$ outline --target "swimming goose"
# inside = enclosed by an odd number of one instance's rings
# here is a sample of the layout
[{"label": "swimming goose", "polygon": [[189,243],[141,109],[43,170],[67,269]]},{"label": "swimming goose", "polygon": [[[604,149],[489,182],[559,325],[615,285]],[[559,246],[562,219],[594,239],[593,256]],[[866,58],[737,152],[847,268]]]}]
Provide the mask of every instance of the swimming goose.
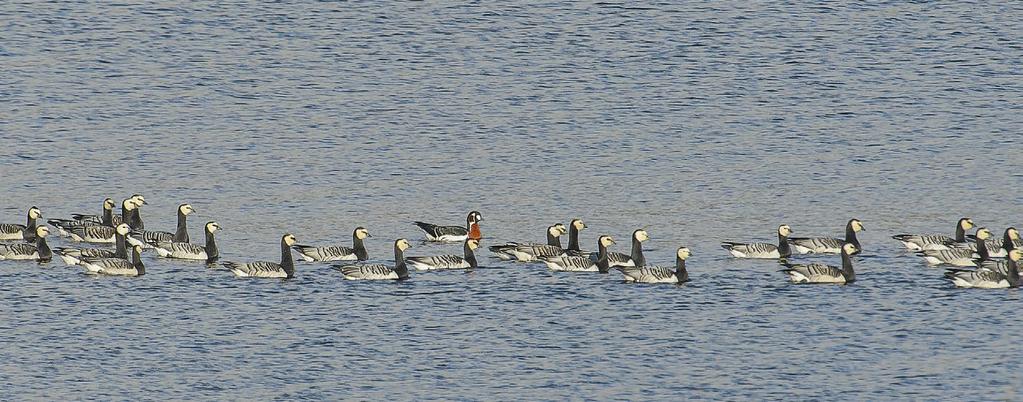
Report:
[{"label": "swimming goose", "polygon": [[241,264],[242,263],[226,262],[222,264],[232,271],[236,276],[241,277],[278,278],[293,278],[295,271],[294,261],[292,256],[290,247],[296,243],[296,237],[289,233],[282,236],[281,241],[281,263],[277,263],[265,261],[259,261]]},{"label": "swimming goose", "polygon": [[805,237],[790,237],[788,240],[796,252],[801,254],[816,253],[837,254],[841,253],[844,243],[852,243],[856,248],[858,254],[862,249],[855,233],[865,230],[861,221],[857,219],[852,219],[847,222],[844,240],[836,238],[822,237],[807,238]]},{"label": "swimming goose", "polygon": [[589,256],[590,252],[581,250],[579,244],[579,233],[587,227],[583,221],[579,219],[573,219],[568,226],[569,232],[569,244],[566,250],[567,255],[580,256]]},{"label": "swimming goose", "polygon": [[767,259],[786,258],[791,255],[791,250],[787,238],[792,232],[791,228],[787,225],[780,225],[777,230],[778,236],[778,245],[766,243],[748,243],[722,242],[721,247],[729,251],[730,254],[738,258],[750,258]]},{"label": "swimming goose", "polygon": [[31,206],[27,213],[27,221],[26,225],[14,224],[0,224],[0,240],[24,240],[28,242],[34,242],[36,239],[36,232],[37,224],[36,220],[42,217],[41,211],[36,206]]},{"label": "swimming goose", "polygon": [[344,278],[348,280],[402,280],[410,278],[404,256],[404,251],[411,247],[410,243],[405,239],[397,239],[394,244],[394,256],[395,266],[391,267],[381,264],[363,264],[335,265],[334,268],[340,270]]},{"label": "swimming goose", "polygon": [[[94,225],[82,226],[74,225],[72,226],[66,226],[62,227],[74,241],[94,243],[114,243],[116,240],[116,227],[100,225]],[[122,222],[128,222],[133,210],[136,209],[138,204],[131,197],[122,201]]]},{"label": "swimming goose", "polygon": [[992,234],[987,228],[978,228],[976,244],[977,252],[967,248],[954,248],[918,251],[917,255],[922,256],[929,265],[935,265],[946,264],[955,266],[972,267],[979,265],[975,260],[989,260],[990,258],[986,245],[986,240],[990,238]]},{"label": "swimming goose", "polygon": [[121,223],[121,217],[119,216],[113,215],[113,209],[117,206],[114,200],[110,198],[105,198],[102,205],[102,215],[78,214],[71,214],[72,220],[82,223],[89,223],[100,224],[110,226],[115,226]]},{"label": "swimming goose", "polygon": [[[985,245],[988,251],[989,257],[1006,257],[1009,250],[1023,247],[1023,242],[1017,229],[1013,227],[1009,227],[1005,231],[1001,239],[995,238],[991,238],[985,241]],[[973,251],[977,251],[976,238],[970,234],[967,238],[973,238],[974,242],[970,242],[962,244],[956,244],[955,247],[962,248],[967,248]]]},{"label": "swimming goose", "polygon": [[189,236],[187,230],[187,216],[195,212],[195,209],[189,204],[185,203],[178,206],[177,211],[177,222],[176,231],[173,233],[162,231],[134,230],[127,239],[130,244],[142,246],[144,248],[150,248],[152,243],[178,242],[185,243],[189,243]]},{"label": "swimming goose", "polygon": [[140,276],[146,273],[145,266],[141,259],[141,255],[143,248],[140,246],[132,246],[132,261],[120,258],[91,258],[85,257],[80,260],[78,264],[86,268],[86,273],[90,274],[120,276]]},{"label": "swimming goose", "polygon": [[789,275],[789,279],[794,283],[820,283],[847,284],[855,281],[855,274],[850,256],[859,251],[856,246],[851,243],[847,243],[842,246],[842,265],[841,269],[837,267],[819,263],[805,264],[783,264],[788,268],[781,270]]},{"label": "swimming goose", "polygon": [[[631,255],[617,252],[608,252],[608,264],[613,267],[618,266],[635,266],[640,267],[645,266],[645,258],[642,249],[642,242],[649,239],[648,233],[642,229],[638,229],[633,232],[632,239],[632,246]],[[599,257],[599,252],[597,253],[592,253],[588,256],[594,263]]]},{"label": "swimming goose", "polygon": [[1009,251],[1006,261],[1006,272],[1004,273],[986,270],[968,271],[960,270],[950,270],[945,273],[945,277],[951,280],[956,287],[973,288],[1016,288],[1020,286],[1019,270],[1018,265],[1023,253],[1020,249],[1014,249]]},{"label": "swimming goose", "polygon": [[516,260],[521,262],[536,261],[537,255],[547,255],[551,256],[563,254],[566,251],[561,247],[560,236],[565,234],[567,230],[563,224],[558,223],[547,228],[547,244],[509,242],[501,245],[490,246],[489,250],[502,260]]},{"label": "swimming goose", "polygon": [[45,238],[50,232],[46,226],[37,226],[34,234],[35,244],[24,243],[4,244],[0,244],[0,260],[35,260],[39,262],[49,262],[52,257],[52,252],[47,243]]},{"label": "swimming goose", "polygon": [[211,221],[206,223],[204,227],[205,239],[205,246],[195,244],[180,242],[151,243],[157,253],[160,257],[180,259],[199,260],[205,260],[207,264],[214,264],[219,258],[219,251],[214,234],[223,228],[217,222]]},{"label": "swimming goose", "polygon": [[478,266],[474,251],[479,247],[479,240],[472,239],[468,239],[464,242],[463,249],[464,256],[448,255],[406,257],[405,261],[412,265],[415,269],[423,271],[431,270],[454,269],[476,268]]},{"label": "swimming goose", "polygon": [[144,230],[144,223],[141,217],[140,212],[142,205],[148,205],[143,196],[139,194],[134,194],[129,198],[133,200],[136,207],[132,210],[130,215],[125,221],[135,230]]},{"label": "swimming goose", "polygon": [[549,269],[555,271],[592,272],[608,273],[610,268],[607,247],[616,243],[611,236],[603,235],[598,238],[598,257],[596,261],[591,260],[588,256],[573,256],[569,255],[549,256],[540,256],[538,259],[546,264]]},{"label": "swimming goose", "polygon": [[964,217],[957,222],[955,234],[954,238],[943,235],[924,235],[902,234],[892,236],[892,238],[902,242],[905,247],[912,251],[935,250],[944,250],[950,248],[949,244],[958,243],[965,243],[967,240],[965,236],[967,230],[975,227],[974,222],[969,217]]},{"label": "swimming goose", "polygon": [[688,273],[686,269],[686,259],[691,255],[691,251],[686,247],[681,247],[677,249],[676,258],[676,264],[674,269],[667,267],[653,266],[631,267],[616,267],[624,276],[626,282],[649,283],[673,283],[680,284],[689,281]]},{"label": "swimming goose", "polygon": [[355,260],[364,261],[368,259],[368,253],[364,244],[364,239],[371,237],[367,229],[358,226],[353,232],[352,236],[353,247],[339,246],[323,246],[317,247],[297,244],[291,247],[306,261],[311,262],[348,261]]},{"label": "swimming goose", "polygon": [[481,233],[479,228],[479,224],[483,219],[481,214],[476,211],[472,211],[467,215],[465,227],[457,226],[443,226],[417,221],[413,222],[425,232],[429,241],[453,242],[461,242],[467,239],[473,239],[477,240],[481,239]]},{"label": "swimming goose", "polygon": [[68,248],[60,247],[53,249],[63,261],[68,265],[76,265],[82,257],[93,258],[119,258],[127,260],[126,242],[125,238],[130,231],[130,227],[126,224],[122,223],[115,228],[115,250],[92,248]]}]

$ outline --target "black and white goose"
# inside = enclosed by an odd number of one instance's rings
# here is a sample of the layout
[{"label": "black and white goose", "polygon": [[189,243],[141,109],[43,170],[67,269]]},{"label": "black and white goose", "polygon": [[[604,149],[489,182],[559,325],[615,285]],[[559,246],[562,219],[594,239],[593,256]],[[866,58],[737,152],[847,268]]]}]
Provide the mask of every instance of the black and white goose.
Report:
[{"label": "black and white goose", "polygon": [[295,273],[295,267],[290,247],[296,243],[296,238],[291,234],[284,234],[281,239],[281,262],[277,263],[266,261],[259,261],[247,263],[226,262],[222,264],[229,269],[238,277],[279,278],[293,278]]},{"label": "black and white goose", "polygon": [[477,211],[472,211],[467,215],[465,227],[457,226],[443,226],[417,221],[413,222],[426,233],[427,241],[454,242],[462,242],[468,239],[480,240],[482,235],[478,224],[484,220],[481,213]]},{"label": "black and white goose", "polygon": [[815,263],[809,264],[783,264],[788,268],[781,270],[788,275],[792,283],[815,283],[846,284],[854,282],[856,278],[852,263],[851,256],[859,251],[856,246],[851,243],[846,243],[842,248],[841,256],[842,260],[842,267],[840,268],[824,264]]},{"label": "black and white goose", "polygon": [[364,240],[372,235],[363,227],[357,227],[353,232],[352,237],[353,247],[339,246],[323,246],[317,247],[297,244],[291,247],[306,261],[311,262],[348,261],[356,260],[363,261],[368,260],[368,253],[364,244]]},{"label": "black and white goose", "polygon": [[582,230],[588,228],[583,221],[579,219],[573,219],[568,226],[569,244],[566,250],[566,254],[576,256],[589,256],[590,252],[581,250],[579,243],[579,235]]},{"label": "black and white goose", "polygon": [[204,227],[205,239],[205,245],[201,246],[196,244],[177,242],[151,243],[159,257],[178,259],[199,260],[205,260],[207,264],[214,264],[219,258],[219,250],[215,238],[215,233],[223,228],[217,222],[211,221],[206,223]]},{"label": "black and white goose", "polygon": [[786,258],[791,255],[791,250],[788,240],[788,236],[792,233],[792,229],[787,225],[780,225],[777,230],[778,238],[778,245],[767,243],[748,243],[722,242],[721,247],[727,250],[733,256],[739,258],[746,258],[769,259]]},{"label": "black and white goose", "polygon": [[131,212],[125,221],[131,226],[133,230],[144,230],[145,228],[144,223],[141,217],[141,207],[148,204],[143,196],[139,194],[134,194],[129,198],[133,200],[136,207]]},{"label": "black and white goose", "polygon": [[949,249],[952,244],[967,242],[966,235],[966,231],[975,227],[974,221],[967,217],[963,217],[957,223],[954,238],[945,235],[927,234],[900,234],[892,236],[892,238],[902,242],[905,247],[912,251],[937,250],[942,250]]},{"label": "black and white goose", "polygon": [[187,243],[190,241],[187,229],[187,216],[195,212],[194,207],[187,203],[178,206],[177,211],[177,224],[175,233],[160,231],[134,230],[127,239],[130,244],[142,246],[144,248],[150,248],[152,243],[161,243],[172,242]]},{"label": "black and white goose", "polygon": [[146,272],[145,266],[141,259],[141,254],[144,249],[140,246],[132,246],[132,257],[131,261],[121,258],[92,258],[84,257],[77,263],[85,268],[87,274],[121,276],[131,276],[131,277],[144,275]]},{"label": "black and white goose", "polygon": [[567,230],[563,224],[559,223],[548,227],[546,232],[547,240],[546,244],[511,242],[499,245],[490,246],[489,250],[502,260],[516,260],[521,262],[536,261],[537,255],[546,255],[550,256],[563,254],[565,251],[561,246],[560,237],[565,234]]},{"label": "black and white goose", "polygon": [[36,238],[37,219],[42,218],[42,212],[35,206],[31,206],[27,213],[27,220],[26,225],[1,223],[0,226],[0,240],[24,240],[28,242],[34,242]]},{"label": "black and white goose", "polygon": [[119,258],[127,260],[128,258],[126,246],[126,236],[130,232],[130,228],[126,223],[121,223],[115,229],[115,250],[95,248],[69,248],[59,247],[52,250],[68,265],[77,265],[82,258]]},{"label": "black and white goose", "polygon": [[463,256],[451,255],[427,256],[422,256],[406,257],[406,261],[414,268],[421,271],[452,269],[457,269],[476,268],[478,265],[474,250],[479,247],[479,240],[471,239],[467,239],[463,245]]},{"label": "black and white goose", "polygon": [[404,280],[409,278],[409,274],[404,255],[404,251],[411,247],[410,243],[405,239],[397,239],[394,243],[394,256],[395,266],[391,267],[383,264],[359,264],[335,265],[334,268],[339,270],[346,280]]},{"label": "black and white goose", "polygon": [[981,269],[976,271],[954,270],[950,270],[945,273],[945,277],[951,280],[956,287],[971,288],[1016,288],[1020,286],[1019,269],[1018,265],[1023,253],[1020,249],[1013,249],[1007,253],[1005,273]]},{"label": "black and white goose", "polygon": [[951,248],[918,251],[917,254],[925,259],[928,265],[939,265],[944,264],[965,267],[974,267],[978,265],[976,260],[989,260],[990,258],[986,245],[986,241],[993,235],[987,228],[978,228],[975,241],[977,250],[976,252],[968,248],[959,248],[955,247]]},{"label": "black and white goose", "polygon": [[[1009,227],[1005,231],[1002,238],[991,238],[984,242],[988,252],[989,256],[993,258],[997,257],[999,258],[1007,256],[1010,250],[1023,247],[1023,242],[1017,229],[1013,227]],[[976,252],[977,248],[976,240],[975,236],[967,236],[968,238],[972,237],[974,241],[955,245],[959,248],[967,248]]]},{"label": "black and white goose", "polygon": [[686,247],[679,247],[676,253],[676,264],[674,268],[657,266],[625,267],[616,267],[624,276],[626,282],[649,283],[673,283],[680,284],[689,281],[689,277],[686,267],[686,259],[691,256],[691,251]]},{"label": "black and white goose", "polygon": [[25,243],[0,244],[0,260],[35,260],[39,262],[49,262],[52,258],[52,252],[47,243],[45,238],[50,232],[46,226],[36,226],[34,234],[35,244]]},{"label": "black and white goose", "polygon": [[[642,248],[642,243],[650,239],[647,232],[641,228],[633,232],[632,237],[632,245],[631,254],[627,254],[615,252],[608,252],[608,262],[611,267],[622,266],[646,266]],[[599,252],[588,255],[590,259],[595,262],[599,257]]]},{"label": "black and white goose", "polygon": [[846,226],[844,240],[836,238],[826,237],[791,237],[787,239],[796,253],[805,254],[813,253],[836,254],[841,254],[844,243],[851,243],[857,248],[857,253],[861,251],[861,246],[857,238],[857,233],[864,230],[861,220],[856,219],[850,219]]},{"label": "black and white goose", "polygon": [[[63,228],[68,233],[72,240],[80,242],[97,243],[113,243],[117,240],[115,239],[116,231],[115,227],[100,225],[93,226],[72,226]],[[137,202],[131,198],[127,198],[122,203],[122,222],[129,222],[131,214],[137,207]]]},{"label": "black and white goose", "polygon": [[111,226],[115,226],[121,223],[121,217],[113,214],[113,210],[116,206],[116,202],[110,198],[104,198],[102,205],[102,210],[100,215],[82,214],[71,214],[72,220],[82,224],[89,223]]},{"label": "black and white goose", "polygon": [[616,243],[611,236],[603,235],[598,238],[598,257],[596,261],[592,260],[587,256],[574,256],[570,255],[548,256],[542,256],[538,259],[545,263],[548,268],[553,271],[592,272],[608,273],[610,268],[608,257],[608,247]]}]

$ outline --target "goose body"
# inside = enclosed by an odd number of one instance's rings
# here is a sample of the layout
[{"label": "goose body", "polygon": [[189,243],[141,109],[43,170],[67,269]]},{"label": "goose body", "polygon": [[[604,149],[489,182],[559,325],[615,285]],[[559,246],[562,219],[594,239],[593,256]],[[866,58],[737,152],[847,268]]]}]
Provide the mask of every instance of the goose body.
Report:
[{"label": "goose body", "polygon": [[864,230],[862,222],[857,219],[852,219],[847,222],[844,240],[836,238],[826,237],[789,237],[788,241],[796,253],[805,254],[813,253],[836,254],[840,254],[844,243],[852,243],[856,248],[858,253],[862,249],[857,238],[857,232]]},{"label": "goose body", "polygon": [[180,242],[151,243],[158,255],[165,258],[196,260],[205,260],[207,264],[211,264],[215,262],[219,259],[219,250],[215,238],[215,232],[221,230],[221,226],[216,222],[211,221],[206,223],[204,227],[205,239],[205,246],[195,244]]},{"label": "goose body", "polygon": [[678,284],[690,281],[686,267],[686,260],[691,254],[690,250],[685,247],[681,247],[677,250],[676,257],[676,264],[674,268],[656,266],[626,267],[616,267],[623,275],[626,282],[651,283],[673,283]]},{"label": "goose body", "polygon": [[1014,249],[1009,251],[1006,259],[1006,268],[1005,273],[982,269],[976,271],[954,270],[950,270],[945,273],[945,278],[951,280],[956,287],[969,288],[1015,288],[1020,286],[1019,270],[1018,265],[1020,259],[1023,254],[1020,249]]},{"label": "goose body", "polygon": [[45,226],[37,226],[33,235],[35,244],[24,243],[0,244],[0,260],[35,260],[39,262],[49,262],[52,258],[52,252],[47,243],[45,238],[49,233],[49,229]]},{"label": "goose body", "polygon": [[119,276],[140,276],[146,273],[144,264],[141,260],[141,253],[143,249],[140,245],[132,247],[132,261],[121,258],[92,258],[84,257],[79,260],[78,265],[83,266],[88,274]]},{"label": "goose body", "polygon": [[986,260],[990,259],[986,246],[986,240],[990,238],[991,234],[986,228],[979,228],[977,232],[977,238],[976,242],[977,248],[976,252],[967,248],[960,248],[956,247],[943,249],[935,249],[918,251],[917,254],[923,258],[928,265],[940,265],[944,264],[963,267],[973,267],[977,266],[977,260]]},{"label": "goose body", "polygon": [[4,223],[0,223],[0,240],[24,240],[30,242],[34,242],[36,238],[37,219],[43,217],[41,212],[37,207],[33,206],[27,212],[26,225]]},{"label": "goose body", "polygon": [[60,247],[54,249],[58,256],[68,265],[77,265],[82,258],[119,258],[127,260],[126,242],[125,238],[131,228],[126,224],[121,223],[115,230],[115,250],[92,248],[66,248]]},{"label": "goose body", "polygon": [[338,265],[333,267],[340,271],[346,280],[403,280],[409,277],[406,263],[404,255],[404,251],[411,247],[407,240],[403,239],[396,239],[394,246],[394,256],[395,266],[391,267],[381,264],[360,264]]},{"label": "goose body", "polygon": [[478,266],[474,251],[479,247],[479,240],[469,239],[464,242],[463,249],[464,256],[448,255],[406,257],[404,260],[414,268],[421,271],[451,269],[458,269],[475,268]]},{"label": "goose body", "polygon": [[500,245],[490,246],[489,250],[502,260],[516,260],[522,262],[537,261],[537,256],[544,255],[551,256],[563,254],[565,251],[561,246],[560,238],[566,231],[565,226],[559,223],[547,228],[547,243],[545,244],[511,242]]},{"label": "goose body", "polygon": [[481,240],[481,233],[479,228],[479,224],[483,219],[481,213],[472,210],[466,217],[466,227],[437,225],[419,221],[415,221],[414,224],[421,228],[426,233],[427,241],[450,242],[463,242],[467,239]]},{"label": "goose body", "polygon": [[188,243],[190,239],[187,229],[187,216],[194,213],[195,209],[188,203],[177,206],[177,224],[175,233],[160,231],[149,231],[142,229],[134,231],[127,239],[130,244],[141,246],[144,248],[151,248],[153,243],[165,243],[169,242]]},{"label": "goose body", "polygon": [[610,267],[608,259],[608,252],[607,247],[616,243],[611,236],[604,235],[598,238],[598,257],[596,261],[591,260],[588,256],[558,255],[559,256],[542,256],[538,257],[550,270],[555,271],[582,272],[596,272],[605,273],[609,272]]},{"label": "goose body", "polygon": [[958,243],[965,243],[967,240],[965,236],[967,230],[976,227],[971,218],[963,217],[957,223],[955,233],[955,237],[950,237],[945,235],[927,234],[898,234],[891,237],[899,241],[908,249],[912,251],[939,250],[950,249],[950,245]]},{"label": "goose body", "polygon": [[295,269],[290,247],[294,245],[296,241],[295,237],[290,234],[285,234],[281,240],[281,262],[258,261],[247,263],[225,262],[223,265],[229,269],[238,277],[277,278],[290,278],[294,277]]},{"label": "goose body", "polygon": [[823,264],[816,263],[808,264],[783,264],[788,268],[781,270],[788,275],[791,282],[796,283],[819,283],[846,284],[855,281],[855,274],[851,260],[851,255],[858,251],[854,245],[850,243],[846,243],[842,248],[842,268]]},{"label": "goose body", "polygon": [[368,259],[368,253],[364,244],[364,239],[371,237],[368,231],[362,227],[358,227],[353,232],[353,247],[337,246],[323,246],[317,247],[297,244],[291,247],[306,261],[311,262],[348,261],[356,260],[364,261]]},{"label": "goose body", "polygon": [[778,229],[778,245],[767,243],[748,243],[722,242],[721,247],[727,250],[733,256],[737,258],[771,259],[786,258],[791,255],[791,249],[787,240],[792,231],[788,225],[781,225]]}]

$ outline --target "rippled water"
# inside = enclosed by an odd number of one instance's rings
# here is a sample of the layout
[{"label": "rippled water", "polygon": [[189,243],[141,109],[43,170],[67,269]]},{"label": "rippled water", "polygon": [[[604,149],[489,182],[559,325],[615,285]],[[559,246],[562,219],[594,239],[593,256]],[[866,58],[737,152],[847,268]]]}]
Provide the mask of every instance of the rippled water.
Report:
[{"label": "rippled water", "polygon": [[[21,222],[27,206],[38,205],[49,218],[99,210],[101,198],[145,193],[147,228],[171,229],[175,205],[188,200],[202,213],[190,223],[195,238],[204,220],[215,219],[227,229],[219,237],[224,260],[277,259],[280,234],[293,231],[303,243],[348,242],[355,225],[371,229],[370,257],[387,260],[394,237],[423,238],[411,220],[458,224],[472,208],[484,212],[485,245],[507,240],[542,240],[545,226],[579,217],[588,223],[583,246],[593,249],[597,234],[612,234],[624,252],[633,228],[649,229],[648,261],[669,265],[678,244],[692,247],[691,283],[682,287],[625,285],[619,275],[553,274],[542,267],[487,261],[477,271],[415,274],[405,283],[347,283],[324,265],[300,264],[295,280],[239,280],[228,272],[146,256],[149,275],[135,279],[90,277],[62,264],[0,263],[0,386],[7,397],[54,399],[437,399],[1020,399],[1019,291],[957,291],[887,236],[899,232],[949,232],[963,215],[996,232],[1020,224],[1022,93],[1021,5],[921,3],[749,5],[745,2],[657,4],[547,2],[480,4],[326,2],[251,4],[217,2],[122,4],[7,2],[0,6],[0,181],[2,222]],[[790,286],[773,262],[734,260],[716,246],[719,240],[772,240],[775,226],[788,222],[799,235],[841,234],[846,219],[863,219],[865,254],[856,259],[859,281],[849,286]],[[457,253],[461,246],[416,244],[409,255]]]}]

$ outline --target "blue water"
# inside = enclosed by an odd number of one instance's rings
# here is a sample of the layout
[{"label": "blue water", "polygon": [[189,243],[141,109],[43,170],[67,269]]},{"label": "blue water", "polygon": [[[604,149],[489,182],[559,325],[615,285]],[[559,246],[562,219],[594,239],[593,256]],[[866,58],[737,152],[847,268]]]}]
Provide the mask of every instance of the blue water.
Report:
[{"label": "blue water", "polygon": [[[102,198],[145,194],[147,228],[172,230],[176,205],[189,201],[200,211],[189,227],[196,239],[206,219],[225,226],[219,238],[224,261],[277,260],[281,233],[293,232],[303,244],[348,243],[354,226],[369,228],[371,258],[387,262],[394,238],[423,239],[412,220],[459,224],[470,209],[483,212],[484,246],[507,240],[539,241],[550,223],[584,219],[583,246],[593,250],[598,234],[612,234],[625,252],[632,229],[648,229],[647,261],[669,265],[679,244],[691,247],[691,283],[682,287],[623,284],[620,275],[554,274],[542,266],[504,263],[487,256],[478,271],[417,273],[406,283],[348,283],[325,265],[300,263],[295,280],[241,280],[222,270],[145,255],[149,274],[138,278],[94,278],[61,263],[0,262],[0,388],[8,399],[489,399],[1010,399],[1021,399],[1019,291],[958,291],[888,236],[900,232],[949,233],[963,215],[999,234],[1009,225],[1021,226],[1023,94],[1023,5],[918,2],[749,4],[745,2],[653,3],[503,2],[496,4],[318,2],[258,4],[214,2],[118,4],[26,2],[0,4],[0,222],[22,223],[27,207],[37,204],[48,218],[98,211]],[[776,226],[788,222],[799,235],[839,235],[851,216],[864,220],[864,254],[855,260],[859,280],[851,286],[791,286],[773,261],[734,260],[716,245],[720,240],[773,240]],[[460,252],[460,246],[414,243],[410,256]],[[799,258],[838,264],[836,257]]]}]

